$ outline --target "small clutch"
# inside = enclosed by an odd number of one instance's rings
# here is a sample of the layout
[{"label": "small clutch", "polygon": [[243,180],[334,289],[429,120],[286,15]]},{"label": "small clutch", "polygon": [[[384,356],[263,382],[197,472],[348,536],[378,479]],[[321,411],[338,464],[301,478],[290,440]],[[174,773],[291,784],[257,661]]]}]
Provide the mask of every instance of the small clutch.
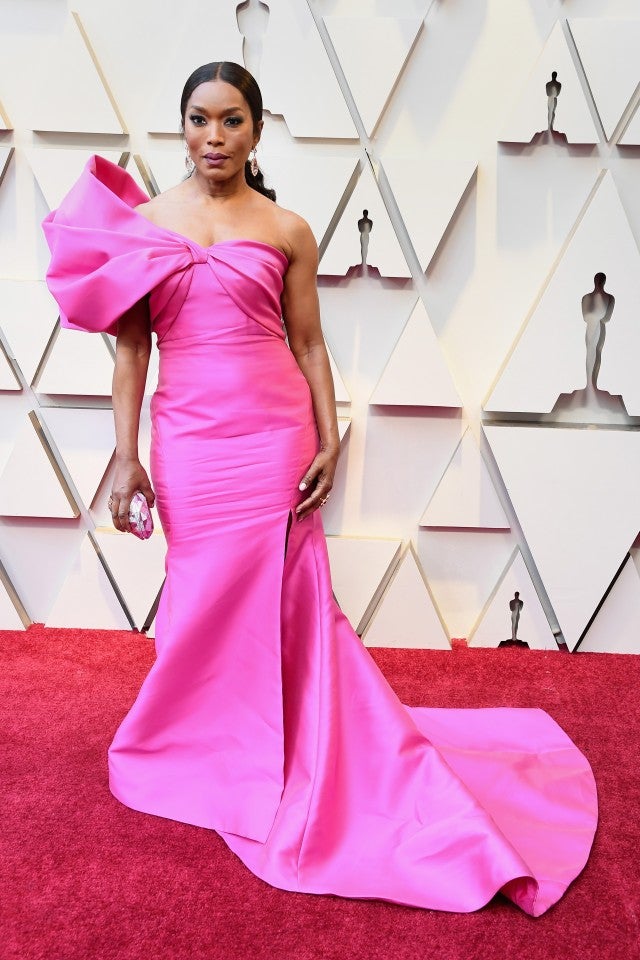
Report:
[{"label": "small clutch", "polygon": [[129,515],[129,520],[130,532],[140,539],[145,540],[151,536],[154,528],[153,520],[149,506],[145,497],[139,490],[133,496],[130,504]]}]

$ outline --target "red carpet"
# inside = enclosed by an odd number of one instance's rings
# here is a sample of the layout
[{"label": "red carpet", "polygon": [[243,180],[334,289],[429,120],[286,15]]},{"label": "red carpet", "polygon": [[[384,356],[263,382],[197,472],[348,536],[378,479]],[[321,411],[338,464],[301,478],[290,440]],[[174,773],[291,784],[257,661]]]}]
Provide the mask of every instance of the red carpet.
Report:
[{"label": "red carpet", "polygon": [[287,893],[271,888],[251,875],[214,833],[128,810],[109,795],[106,776],[106,750],[116,727],[133,700],[153,658],[153,644],[138,634],[32,628],[26,633],[0,633],[2,660],[0,679],[3,823],[0,844],[0,954],[4,960],[166,960],[258,958],[308,960],[405,960],[422,957],[443,960],[571,960],[638,960],[640,956],[640,657],[562,654],[523,650],[374,651],[375,658],[402,699],[412,705],[457,706],[515,705],[544,707],[560,722],[591,761],[599,788],[601,821],[590,862],[563,900],[543,917],[534,921],[500,898],[475,915],[451,915],[384,904]]}]

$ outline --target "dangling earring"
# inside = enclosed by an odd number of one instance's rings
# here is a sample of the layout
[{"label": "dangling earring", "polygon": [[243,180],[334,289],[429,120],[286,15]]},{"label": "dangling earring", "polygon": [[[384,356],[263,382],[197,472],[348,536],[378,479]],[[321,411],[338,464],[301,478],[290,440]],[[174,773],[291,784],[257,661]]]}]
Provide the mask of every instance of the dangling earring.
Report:
[{"label": "dangling earring", "polygon": [[188,176],[192,173],[195,166],[189,151],[188,145],[185,142],[185,166]]},{"label": "dangling earring", "polygon": [[256,147],[254,147],[251,152],[250,159],[250,168],[253,178],[257,176],[259,172],[259,167],[256,155]]}]

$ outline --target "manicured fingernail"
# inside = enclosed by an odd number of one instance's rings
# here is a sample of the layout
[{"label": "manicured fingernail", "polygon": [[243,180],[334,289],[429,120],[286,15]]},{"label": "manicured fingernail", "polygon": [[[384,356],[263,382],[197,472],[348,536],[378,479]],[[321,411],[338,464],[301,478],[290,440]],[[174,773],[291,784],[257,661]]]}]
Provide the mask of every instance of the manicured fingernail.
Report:
[{"label": "manicured fingernail", "polygon": [[299,485],[299,489],[300,491],[304,491],[307,487],[307,483],[305,481],[301,481]]}]

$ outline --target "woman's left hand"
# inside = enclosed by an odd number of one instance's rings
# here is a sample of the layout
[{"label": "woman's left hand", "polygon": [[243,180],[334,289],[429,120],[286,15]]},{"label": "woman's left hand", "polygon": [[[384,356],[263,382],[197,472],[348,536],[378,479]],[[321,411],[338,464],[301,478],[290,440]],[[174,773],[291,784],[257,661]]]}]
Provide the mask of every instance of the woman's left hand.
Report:
[{"label": "woman's left hand", "polygon": [[301,492],[309,491],[309,495],[296,507],[296,520],[303,520],[319,507],[324,505],[329,498],[332,487],[339,454],[339,449],[322,449],[316,456],[301,480],[299,487]]}]

